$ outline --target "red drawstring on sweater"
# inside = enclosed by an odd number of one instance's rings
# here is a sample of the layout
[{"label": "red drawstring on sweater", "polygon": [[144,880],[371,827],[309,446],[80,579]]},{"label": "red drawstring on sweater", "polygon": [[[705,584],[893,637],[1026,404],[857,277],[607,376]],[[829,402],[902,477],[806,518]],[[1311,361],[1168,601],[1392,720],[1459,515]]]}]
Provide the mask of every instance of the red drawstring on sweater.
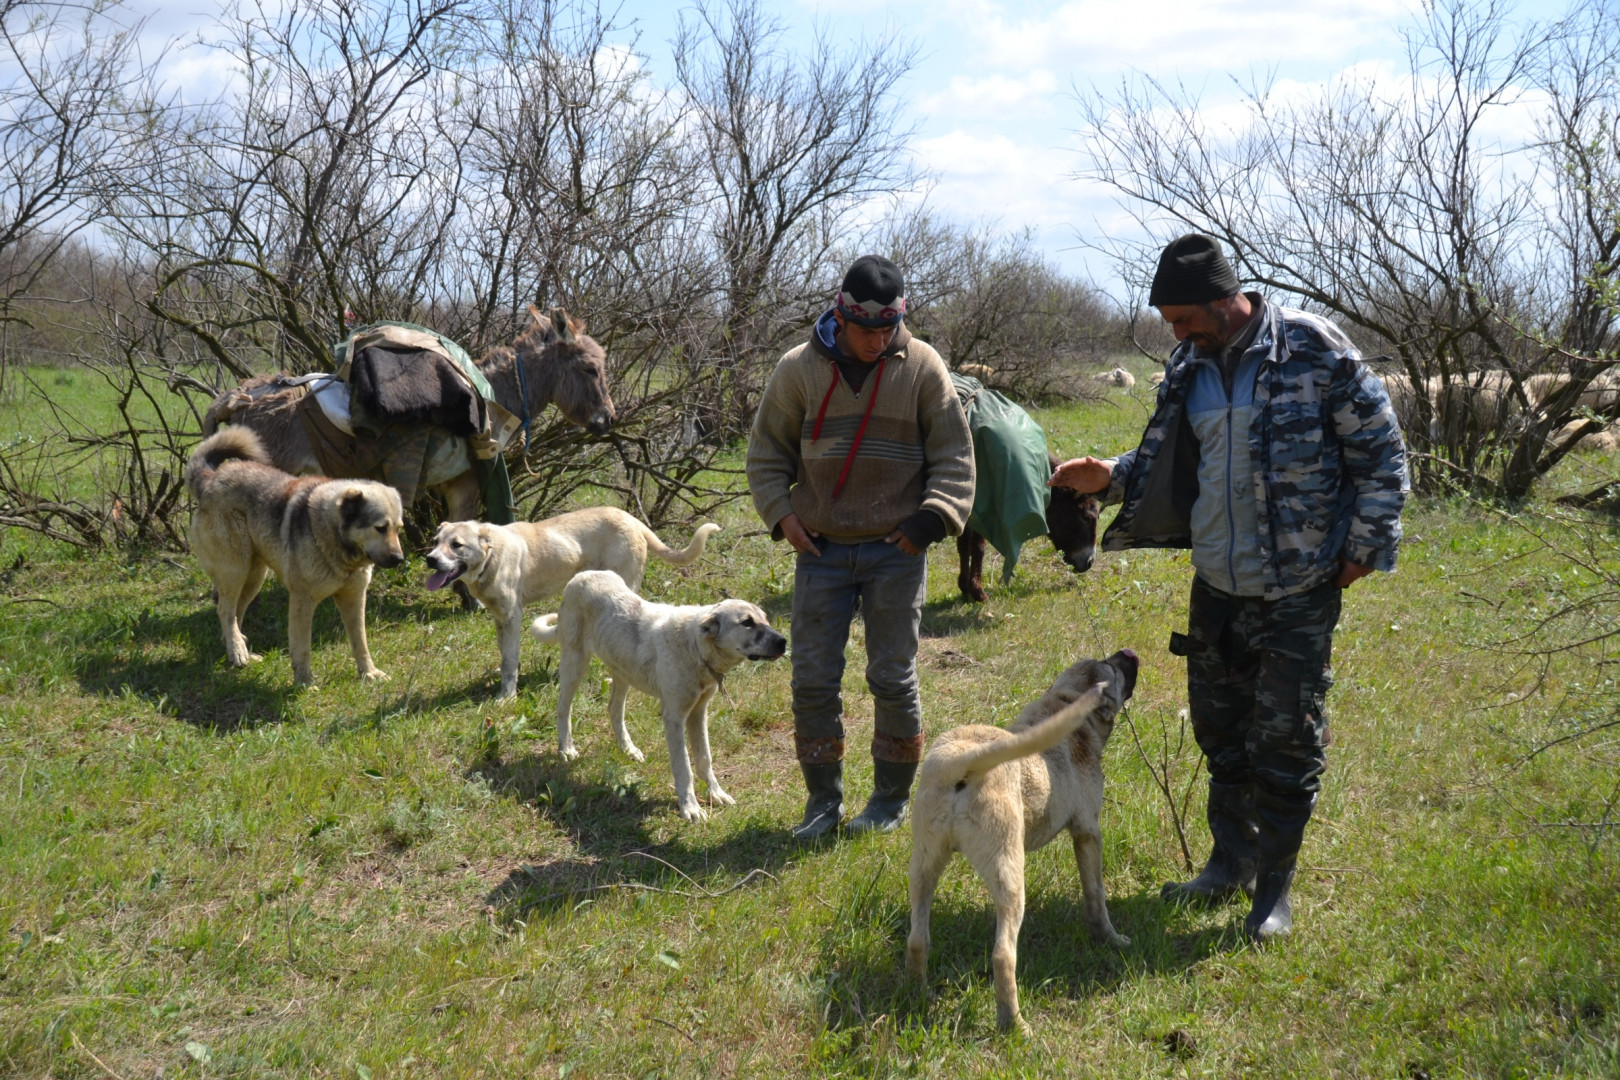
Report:
[{"label": "red drawstring on sweater", "polygon": [[[831,497],[836,501],[844,487],[868,425],[879,389],[887,357],[879,360],[867,406],[853,439]],[[828,405],[839,380],[839,370],[836,362],[832,362],[832,381],[819,409],[812,433],[812,444],[819,439]]]}]

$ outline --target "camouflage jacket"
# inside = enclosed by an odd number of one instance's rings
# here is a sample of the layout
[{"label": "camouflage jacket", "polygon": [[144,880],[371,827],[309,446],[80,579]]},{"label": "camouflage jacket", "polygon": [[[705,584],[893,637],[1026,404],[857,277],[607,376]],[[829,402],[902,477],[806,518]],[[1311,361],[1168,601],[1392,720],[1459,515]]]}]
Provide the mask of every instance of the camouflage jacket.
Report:
[{"label": "camouflage jacket", "polygon": [[[1400,515],[1409,487],[1404,446],[1387,392],[1340,329],[1316,315],[1267,303],[1266,318],[1249,350],[1265,350],[1254,390],[1256,412],[1249,438],[1266,599],[1274,599],[1314,587],[1338,575],[1340,558],[1377,570],[1394,570],[1400,537]],[[1104,502],[1122,504],[1102,540],[1103,550],[1191,546],[1190,511],[1198,494],[1199,444],[1187,421],[1185,406],[1195,367],[1191,342],[1183,342],[1169,358],[1154,410],[1138,447],[1116,459]]]}]

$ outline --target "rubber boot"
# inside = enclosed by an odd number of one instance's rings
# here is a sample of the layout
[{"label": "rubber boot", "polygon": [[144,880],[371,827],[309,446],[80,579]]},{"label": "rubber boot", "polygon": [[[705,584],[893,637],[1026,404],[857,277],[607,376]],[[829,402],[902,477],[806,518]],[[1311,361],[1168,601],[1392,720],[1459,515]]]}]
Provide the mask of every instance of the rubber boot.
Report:
[{"label": "rubber boot", "polygon": [[842,762],[812,764],[801,762],[800,766],[809,793],[803,821],[790,831],[795,839],[807,841],[823,837],[837,828],[843,813],[843,793]]},{"label": "rubber boot", "polygon": [[847,825],[847,832],[852,835],[870,832],[889,832],[894,830],[906,819],[912,783],[919,767],[917,762],[893,762],[874,759],[874,790],[865,808]]},{"label": "rubber boot", "polygon": [[1253,906],[1245,921],[1244,932],[1253,942],[1262,943],[1290,933],[1292,924],[1290,894],[1304,832],[1315,804],[1315,794],[1280,797],[1259,788],[1255,802],[1258,826],[1258,858]]},{"label": "rubber boot", "polygon": [[1257,855],[1257,831],[1254,819],[1254,790],[1251,784],[1224,784],[1210,781],[1206,816],[1213,843],[1212,852],[1203,870],[1191,881],[1166,883],[1160,890],[1163,902],[1211,906],[1227,901],[1241,892],[1252,897],[1255,889],[1255,866]]}]

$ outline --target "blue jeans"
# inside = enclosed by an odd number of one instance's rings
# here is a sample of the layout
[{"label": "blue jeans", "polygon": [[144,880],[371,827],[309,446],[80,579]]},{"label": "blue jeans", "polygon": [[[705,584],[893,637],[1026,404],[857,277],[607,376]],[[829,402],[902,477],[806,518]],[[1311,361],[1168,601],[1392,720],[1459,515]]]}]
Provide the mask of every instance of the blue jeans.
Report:
[{"label": "blue jeans", "polygon": [[927,554],[912,556],[882,541],[843,545],[822,538],[820,557],[801,553],[797,556],[790,631],[792,666],[792,701],[798,759],[806,763],[828,763],[843,760],[844,729],[841,690],[850,625],[858,609],[866,629],[866,681],[875,701],[873,756],[882,761],[917,762],[922,753],[921,714],[916,667],[921,611],[926,594]]}]

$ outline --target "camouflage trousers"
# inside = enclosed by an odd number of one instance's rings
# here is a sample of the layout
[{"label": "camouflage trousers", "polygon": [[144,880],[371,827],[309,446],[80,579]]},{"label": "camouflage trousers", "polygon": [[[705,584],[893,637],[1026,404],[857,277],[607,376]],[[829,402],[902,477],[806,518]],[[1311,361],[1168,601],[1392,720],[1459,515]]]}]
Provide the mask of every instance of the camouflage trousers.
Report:
[{"label": "camouflage trousers", "polygon": [[1323,704],[1332,680],[1330,664],[1333,632],[1340,616],[1342,591],[1331,581],[1310,590],[1276,600],[1224,594],[1195,577],[1191,592],[1188,633],[1172,635],[1171,652],[1187,658],[1190,719],[1213,784],[1258,785],[1279,796],[1312,794],[1318,790],[1331,737]]}]

